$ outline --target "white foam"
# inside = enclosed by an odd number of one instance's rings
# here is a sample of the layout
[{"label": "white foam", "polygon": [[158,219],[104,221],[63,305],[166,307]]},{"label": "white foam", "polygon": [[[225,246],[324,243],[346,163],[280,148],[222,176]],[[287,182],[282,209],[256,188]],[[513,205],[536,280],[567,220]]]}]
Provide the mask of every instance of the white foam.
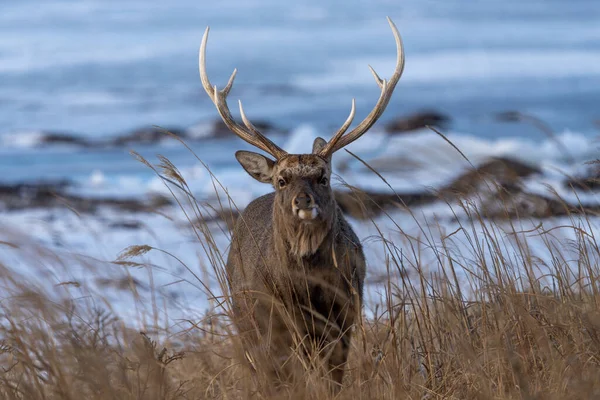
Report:
[{"label": "white foam", "polygon": [[212,126],[215,124],[211,121],[203,121],[198,123],[187,128],[185,132],[188,136],[194,139],[206,138],[212,136],[214,133],[214,127]]},{"label": "white foam", "polygon": [[99,170],[94,170],[92,174],[90,175],[89,182],[91,186],[96,187],[103,187],[106,183],[106,178],[104,174]]},{"label": "white foam", "polygon": [[17,132],[4,134],[0,136],[0,140],[2,144],[2,147],[13,148],[31,148],[40,146],[44,137],[44,133],[40,131],[33,131],[29,132],[25,131],[26,132]]}]

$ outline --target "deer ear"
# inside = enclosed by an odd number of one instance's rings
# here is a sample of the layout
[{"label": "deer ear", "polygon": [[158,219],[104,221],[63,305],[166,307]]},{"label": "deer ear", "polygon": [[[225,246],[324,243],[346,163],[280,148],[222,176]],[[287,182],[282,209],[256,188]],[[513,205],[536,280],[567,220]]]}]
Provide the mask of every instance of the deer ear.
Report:
[{"label": "deer ear", "polygon": [[275,163],[274,161],[260,154],[247,151],[236,151],[235,157],[245,170],[247,172],[255,179],[264,183],[271,183],[272,180],[273,170]]},{"label": "deer ear", "polygon": [[316,154],[322,150],[327,143],[323,138],[319,137],[318,137],[314,140],[312,150],[313,155],[314,154]]}]

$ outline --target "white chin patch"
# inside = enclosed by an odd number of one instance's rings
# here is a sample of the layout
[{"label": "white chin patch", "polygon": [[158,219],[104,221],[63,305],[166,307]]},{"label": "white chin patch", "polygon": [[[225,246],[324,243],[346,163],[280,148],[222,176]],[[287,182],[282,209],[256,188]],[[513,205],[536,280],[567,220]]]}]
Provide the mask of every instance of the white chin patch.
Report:
[{"label": "white chin patch", "polygon": [[303,220],[313,220],[318,216],[318,212],[316,208],[311,208],[313,209],[305,210],[299,210],[298,213],[299,218]]}]

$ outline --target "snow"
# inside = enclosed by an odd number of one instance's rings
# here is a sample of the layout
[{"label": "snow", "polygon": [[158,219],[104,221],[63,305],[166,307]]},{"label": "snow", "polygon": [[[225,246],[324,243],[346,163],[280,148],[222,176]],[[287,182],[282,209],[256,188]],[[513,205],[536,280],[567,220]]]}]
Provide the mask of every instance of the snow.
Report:
[{"label": "snow", "polygon": [[[209,223],[210,233],[218,250],[216,256],[204,235],[195,233],[188,218],[196,219],[189,206],[187,217],[175,206],[159,214],[129,214],[103,208],[97,215],[78,215],[67,209],[22,211],[5,214],[0,224],[0,241],[13,244],[18,248],[1,244],[0,262],[12,271],[25,277],[29,285],[37,285],[57,297],[67,291],[75,298],[95,293],[102,296],[113,311],[134,324],[143,325],[144,319],[156,311],[162,324],[201,315],[209,308],[213,297],[222,294],[217,278],[226,260],[230,237],[223,223]],[[371,309],[379,301],[382,292],[381,279],[387,275],[391,259],[401,257],[406,276],[415,279],[419,268],[427,274],[442,273],[448,267],[447,258],[440,266],[438,254],[451,254],[463,262],[473,262],[458,272],[461,282],[477,281],[478,265],[483,263],[474,252],[472,241],[474,235],[484,236],[485,230],[479,222],[471,222],[459,205],[436,203],[409,211],[394,210],[371,221],[350,220],[364,247],[368,265],[366,308]],[[576,249],[568,244],[576,239],[576,230],[567,226],[586,223],[575,218],[562,217],[543,220],[529,220],[486,223],[486,230],[493,226],[495,239],[502,245],[503,252],[517,271],[524,254],[516,245],[514,231],[523,232],[515,236],[527,240],[527,252],[536,262],[539,277],[544,275],[558,253],[576,270],[577,266]],[[125,259],[139,264],[129,266],[114,264],[124,249],[133,245],[149,245],[156,249],[141,256]],[[239,186],[229,192],[238,207],[244,207],[255,195]],[[135,280],[137,291],[132,292],[129,286],[117,290],[111,282]],[[598,218],[591,218],[586,231],[598,234]],[[140,229],[127,228],[122,223],[130,221],[140,223]],[[392,262],[392,280],[399,282],[400,277]],[[493,256],[484,252],[484,260],[492,266]],[[72,287],[64,282],[77,282],[78,287]],[[159,303],[158,312],[150,306]],[[552,234],[539,234],[545,230]]]},{"label": "snow", "polygon": [[[79,215],[68,209],[29,210],[4,214],[0,225],[0,241],[18,244],[17,248],[1,244],[0,262],[27,281],[56,296],[70,295],[75,298],[98,294],[115,313],[142,327],[149,315],[165,324],[203,314],[221,293],[217,278],[226,260],[230,236],[223,223],[208,223],[218,250],[215,254],[205,236],[191,229],[196,216],[183,193],[144,165],[106,162],[107,154],[115,161],[127,156],[116,153],[100,153],[96,162],[88,161],[90,169],[69,191],[86,196],[122,198],[145,198],[155,194],[176,195],[184,205],[187,215],[175,206],[158,214],[121,213],[105,208],[94,215]],[[415,192],[442,187],[469,169],[493,157],[507,157],[540,167],[541,174],[524,180],[526,191],[552,197],[549,187],[568,200],[599,203],[594,193],[576,195],[562,184],[564,177],[582,173],[582,162],[594,157],[595,143],[583,135],[568,131],[556,135],[576,161],[571,162],[550,138],[537,142],[523,138],[486,139],[458,132],[448,132],[447,137],[461,150],[468,160],[434,132],[423,130],[411,135],[388,135],[376,129],[347,148],[370,164],[380,166],[387,184],[347,152],[340,151],[334,155],[334,187],[339,189],[346,183],[367,190],[389,193],[388,183],[398,192]],[[478,222],[471,222],[461,207],[440,202],[406,211],[395,210],[372,221],[350,220],[364,246],[368,261],[367,311],[379,301],[383,288],[381,284],[391,260],[401,260],[407,277],[415,277],[419,270],[429,274],[443,273],[448,264],[439,262],[439,252],[474,262],[459,271],[459,279],[467,283],[476,281],[477,265],[493,262],[492,256],[473,254],[472,235],[483,235],[484,227]],[[203,164],[176,145],[156,148],[157,152],[167,152],[205,214],[210,215],[220,205],[242,209],[253,199],[272,190],[270,186],[251,179],[231,155],[233,145],[242,149],[239,139],[222,142],[205,142],[196,151]],[[518,271],[525,256],[516,244],[515,237],[527,238],[527,254],[536,261],[537,275],[544,276],[558,251],[569,268],[577,269],[576,253],[568,244],[577,239],[576,230],[568,227],[587,222],[563,217],[542,220],[499,222],[492,225],[506,257]],[[291,153],[309,152],[319,132],[311,125],[303,125],[292,131],[282,146]],[[149,245],[158,250],[127,260],[135,264],[114,264],[123,250],[131,245]],[[78,154],[61,152],[47,156],[66,170],[65,158]],[[586,231],[597,232],[597,218],[591,216]],[[150,162],[157,165],[159,158],[148,156]],[[47,164],[42,163],[39,168],[52,170]],[[34,135],[21,143],[34,142]],[[391,279],[400,279],[396,269]],[[126,286],[115,288],[115,280]],[[513,230],[527,232],[515,236]],[[137,291],[130,290],[134,281]]]}]

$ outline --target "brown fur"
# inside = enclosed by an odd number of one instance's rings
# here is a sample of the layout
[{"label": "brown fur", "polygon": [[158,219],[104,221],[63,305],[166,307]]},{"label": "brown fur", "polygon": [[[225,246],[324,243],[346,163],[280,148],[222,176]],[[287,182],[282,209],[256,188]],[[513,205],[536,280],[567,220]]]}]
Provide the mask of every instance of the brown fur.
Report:
[{"label": "brown fur", "polygon": [[[295,356],[293,349],[301,349],[308,359],[322,361],[333,382],[341,384],[349,347],[352,327],[360,310],[366,266],[361,244],[340,211],[329,185],[323,185],[322,179],[331,176],[330,160],[316,155],[289,155],[272,164],[265,163],[258,154],[252,155],[246,153],[237,158],[249,173],[265,183],[267,175],[277,191],[255,199],[241,215],[235,225],[227,266],[236,324],[252,359],[260,364],[259,368],[268,371],[269,379],[275,375],[284,380],[293,379]],[[317,220],[309,222],[299,219],[292,209],[293,200],[300,193],[306,193],[313,197],[319,212]],[[281,178],[286,180],[286,187],[280,188],[278,183]]]}]

